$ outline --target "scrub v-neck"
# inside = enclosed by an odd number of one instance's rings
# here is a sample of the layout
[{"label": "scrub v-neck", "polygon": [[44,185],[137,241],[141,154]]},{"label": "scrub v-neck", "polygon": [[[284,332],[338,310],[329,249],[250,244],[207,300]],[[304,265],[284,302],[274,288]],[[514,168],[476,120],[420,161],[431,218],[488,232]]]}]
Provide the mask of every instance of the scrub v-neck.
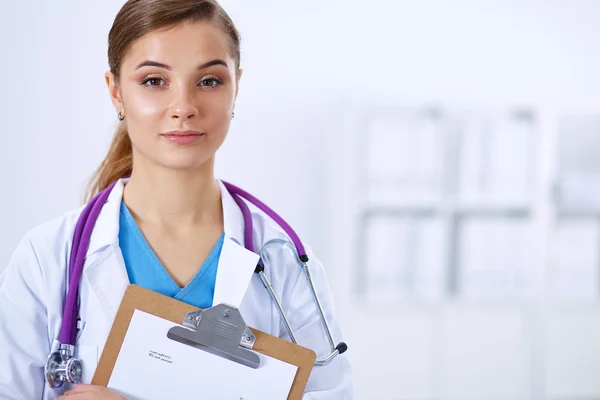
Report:
[{"label": "scrub v-neck", "polygon": [[203,264],[188,284],[182,289],[169,274],[147,241],[126,205],[122,201],[120,216],[119,244],[121,249],[130,283],[139,285],[148,289],[187,303],[200,308],[207,308],[212,307],[218,262],[224,241],[224,232],[220,237]]}]

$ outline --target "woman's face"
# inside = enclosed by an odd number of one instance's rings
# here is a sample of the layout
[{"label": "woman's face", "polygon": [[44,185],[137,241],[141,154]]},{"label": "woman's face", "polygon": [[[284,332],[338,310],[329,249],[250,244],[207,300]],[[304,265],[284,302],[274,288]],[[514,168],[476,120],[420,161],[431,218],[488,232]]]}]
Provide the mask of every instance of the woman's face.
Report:
[{"label": "woman's face", "polygon": [[124,118],[133,145],[134,163],[147,162],[168,168],[179,169],[195,169],[212,160],[215,153],[222,144],[228,132],[235,103],[241,71],[236,75],[235,61],[230,56],[228,39],[219,28],[208,22],[183,23],[167,30],[154,31],[135,41],[123,59],[118,83],[110,72],[105,75],[113,103]]}]

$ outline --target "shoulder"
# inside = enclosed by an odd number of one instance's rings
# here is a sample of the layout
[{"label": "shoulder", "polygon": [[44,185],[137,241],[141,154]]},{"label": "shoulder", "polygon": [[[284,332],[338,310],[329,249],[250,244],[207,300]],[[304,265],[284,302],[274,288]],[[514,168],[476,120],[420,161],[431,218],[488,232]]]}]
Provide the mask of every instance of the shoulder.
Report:
[{"label": "shoulder", "polygon": [[48,262],[52,260],[61,261],[71,246],[71,240],[73,236],[76,224],[83,207],[69,210],[62,214],[48,220],[30,229],[22,238],[15,252],[18,253],[28,252],[30,256],[32,251],[40,263]]},{"label": "shoulder", "polygon": [[[269,250],[269,254],[275,254],[286,262],[297,264],[299,261],[297,255],[298,254],[292,239],[284,228],[263,211],[255,207],[251,207],[253,222],[253,230],[255,246],[258,250],[264,247],[273,247]],[[323,267],[321,262],[314,253],[310,244],[302,240],[302,236],[298,235],[301,243],[310,261],[309,265],[319,269]],[[285,242],[285,246],[281,245]],[[298,267],[298,271],[302,270]]]},{"label": "shoulder", "polygon": [[77,221],[84,207],[69,210],[64,213],[34,227],[30,231],[26,233],[25,238],[34,245],[40,245],[57,244],[57,241],[63,241],[68,236],[72,236],[74,232]]},{"label": "shoulder", "polygon": [[44,300],[39,299],[35,301],[47,301],[61,299],[65,283],[64,277],[67,269],[69,253],[72,246],[71,240],[80,210],[72,210],[36,226],[26,233],[13,251],[7,266],[2,271],[0,275],[0,292],[9,293],[14,298],[20,298],[25,293],[33,293],[37,295],[26,299],[35,299],[39,296],[43,296]]},{"label": "shoulder", "polygon": [[275,239],[290,239],[285,231],[285,230],[263,211],[255,207],[251,207],[254,235],[260,237],[262,243]]}]

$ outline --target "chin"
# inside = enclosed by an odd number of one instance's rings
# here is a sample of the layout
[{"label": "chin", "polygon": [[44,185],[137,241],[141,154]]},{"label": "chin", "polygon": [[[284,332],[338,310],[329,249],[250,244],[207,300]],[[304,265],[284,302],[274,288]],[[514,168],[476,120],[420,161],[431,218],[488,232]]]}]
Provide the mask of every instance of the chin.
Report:
[{"label": "chin", "polygon": [[199,169],[209,161],[212,157],[199,157],[181,156],[179,157],[174,157],[167,159],[157,160],[157,164],[158,164],[165,168],[170,169],[183,171]]}]

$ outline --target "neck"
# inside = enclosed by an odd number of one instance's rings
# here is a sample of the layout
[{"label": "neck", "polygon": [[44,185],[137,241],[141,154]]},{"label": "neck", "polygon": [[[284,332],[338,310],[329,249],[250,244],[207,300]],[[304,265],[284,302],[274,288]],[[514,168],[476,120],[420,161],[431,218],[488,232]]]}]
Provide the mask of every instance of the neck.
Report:
[{"label": "neck", "polygon": [[213,174],[213,162],[211,161],[201,169],[195,170],[176,170],[144,165],[133,169],[131,177],[124,189],[123,200],[140,222],[179,230],[195,226],[209,224],[223,224],[223,216],[219,186]]}]

